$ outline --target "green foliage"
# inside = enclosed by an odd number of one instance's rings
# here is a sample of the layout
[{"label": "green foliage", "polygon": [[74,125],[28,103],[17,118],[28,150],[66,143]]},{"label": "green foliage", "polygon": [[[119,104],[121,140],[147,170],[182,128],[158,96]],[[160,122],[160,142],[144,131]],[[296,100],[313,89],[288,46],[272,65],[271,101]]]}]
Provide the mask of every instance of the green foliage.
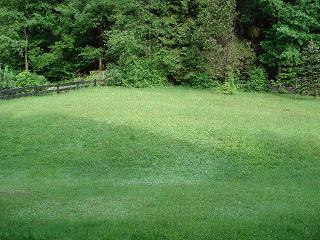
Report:
[{"label": "green foliage", "polygon": [[14,77],[15,79],[15,77],[12,71],[6,66],[7,67],[1,68],[0,66],[0,89],[7,88],[11,88],[15,86]]},{"label": "green foliage", "polygon": [[15,85],[18,87],[22,87],[43,85],[47,83],[47,81],[45,77],[40,75],[35,74],[28,71],[24,71],[20,73],[15,77]]},{"label": "green foliage", "polygon": [[249,76],[248,81],[247,81],[245,86],[247,90],[252,91],[262,92],[267,90],[267,74],[264,68],[258,67],[256,67],[249,71]]},{"label": "green foliage", "polygon": [[181,51],[174,49],[164,48],[160,48],[153,53],[152,57],[154,61],[158,68],[163,70],[166,74],[169,79],[171,79],[178,75],[179,73],[183,68],[183,63],[182,61],[183,59]]},{"label": "green foliage", "polygon": [[126,87],[130,86],[140,88],[152,86],[159,86],[167,84],[167,80],[163,72],[155,67],[152,62],[147,59],[135,59],[130,63],[126,66],[121,66],[113,65],[107,72],[107,78],[106,80],[109,85],[120,86],[126,86]]},{"label": "green foliage", "polygon": [[[234,1],[227,1],[223,3],[217,0],[213,1],[201,0],[203,1],[192,1],[188,0],[180,1],[164,1],[156,0],[154,1],[131,1],[127,3],[127,7],[117,5],[114,17],[114,23],[109,31],[105,33],[106,38],[108,59],[116,66],[117,77],[109,77],[109,82],[118,85],[141,87],[142,86],[165,84],[169,82],[176,84],[191,85],[194,87],[211,87],[214,83],[212,74],[207,74],[209,68],[208,58],[205,56],[210,52],[214,53],[215,45],[223,45],[224,36],[232,30],[232,24],[235,13],[234,12],[235,8]],[[225,14],[225,18],[220,18],[220,14]]]},{"label": "green foliage", "polygon": [[186,85],[188,85],[195,88],[211,88],[217,86],[217,82],[213,77],[212,75],[206,72],[192,72],[188,74],[187,74],[183,82]]},{"label": "green foliage", "polygon": [[38,73],[43,75],[48,79],[51,81],[61,81],[70,79],[74,77],[74,73],[73,73],[75,69],[70,63],[66,63],[64,60],[64,49],[58,50],[55,48],[56,49],[51,52],[47,53],[37,53],[37,51],[31,51],[31,53],[30,58],[33,64],[33,70]]},{"label": "green foliage", "polygon": [[298,65],[300,64],[301,60],[301,56],[299,50],[293,47],[289,46],[281,55],[279,59],[282,61],[279,64],[279,73],[276,78],[277,79],[277,83],[280,88],[287,88],[289,87],[298,88]]},{"label": "green foliage", "polygon": [[281,67],[281,73],[278,74],[277,78],[277,82],[279,86],[284,87],[292,87],[297,88],[298,86],[298,76],[297,67],[293,65],[289,65],[287,64]]},{"label": "green foliage", "polygon": [[84,76],[84,79],[87,81],[101,80],[105,80],[106,71],[91,71],[89,75]]},{"label": "green foliage", "polygon": [[226,70],[225,61],[227,60],[228,64],[227,67],[233,69],[238,75],[242,74],[248,70],[253,67],[257,59],[256,54],[253,47],[250,43],[246,41],[242,41],[236,37],[234,35],[230,40],[228,47],[229,51],[227,55],[227,59],[224,58],[225,50],[223,46],[217,46],[211,51],[207,55],[207,59],[210,66],[215,76],[219,79],[223,79]]},{"label": "green foliage", "polygon": [[123,75],[122,71],[118,66],[114,65],[110,66],[106,72],[106,83],[111,86],[126,86],[126,81],[123,77]]},{"label": "green foliage", "polygon": [[233,83],[227,82],[223,84],[219,87],[219,93],[227,95],[232,95],[236,94],[237,90],[237,88],[235,84]]},{"label": "green foliage", "polygon": [[233,95],[237,93],[238,89],[237,85],[236,84],[236,77],[233,71],[231,70],[229,70],[228,73],[228,78],[227,82],[224,83],[219,87],[218,91],[222,94],[229,95]]},{"label": "green foliage", "polygon": [[143,42],[143,40],[138,38],[133,31],[122,31],[114,30],[107,33],[108,39],[107,43],[108,45],[108,51],[109,55],[116,59],[123,61],[127,60],[127,58],[135,56],[137,57],[144,56],[147,50],[146,45],[147,44]]},{"label": "green foliage", "polygon": [[201,48],[200,56],[204,55],[205,59],[205,63],[209,65],[215,77],[220,80],[225,80],[224,76],[228,68],[232,68],[233,71],[240,70],[239,61],[242,57],[240,48],[243,46],[238,45],[239,41],[234,37],[234,24],[236,17],[236,1],[234,0],[221,1],[217,0],[207,0],[203,1],[199,1],[200,5],[199,17],[197,20],[198,25],[195,36],[197,36],[197,46]]},{"label": "green foliage", "polygon": [[300,90],[302,93],[309,94],[315,96],[315,97],[320,95],[320,49],[318,45],[314,42],[310,42],[309,44],[304,50],[302,54],[302,64],[300,70],[299,79],[300,77]]},{"label": "green foliage", "polygon": [[157,69],[149,59],[137,59],[133,61],[132,61],[129,66],[123,68],[123,74],[125,81],[124,86],[143,87],[154,86],[158,86],[166,84],[166,78],[163,72],[162,71]]},{"label": "green foliage", "polygon": [[[247,71],[260,62],[268,71],[269,75],[273,78],[279,73],[278,80],[283,81],[283,85],[290,85],[295,77],[292,73],[297,72],[294,68],[286,72],[286,68],[297,67],[296,61],[304,45],[311,40],[319,41],[320,15],[320,2],[313,0],[294,1],[278,0],[175,0],[117,0],[54,0],[50,1],[40,0],[12,0],[10,1],[0,1],[0,63],[6,63],[15,71],[28,70],[44,76],[50,81],[62,81],[78,76],[88,75],[92,71],[106,69],[107,65],[116,66],[122,77],[120,82],[125,86],[145,86],[172,83],[178,85],[187,85],[209,87],[211,82],[205,73],[209,72],[217,80],[225,80],[227,70],[232,69],[238,76]],[[261,62],[257,61],[256,53],[260,54],[259,58]],[[155,73],[155,78],[149,77]],[[283,68],[282,72],[276,70]]]},{"label": "green foliage", "polygon": [[246,41],[240,41],[240,40],[236,38],[235,40],[234,38],[230,47],[229,60],[228,59],[229,65],[237,74],[242,74],[242,73],[247,71],[252,68],[257,61],[257,57],[254,49],[252,44],[250,42]]},{"label": "green foliage", "polygon": [[[298,58],[302,48],[306,43],[313,39],[319,39],[320,35],[317,33],[320,26],[320,2],[312,0],[294,1],[289,2],[281,0],[261,0],[260,3],[265,12],[266,16],[268,16],[268,22],[272,24],[270,29],[267,32],[267,36],[262,42],[262,46],[263,52],[261,56],[261,61],[268,69],[283,67],[293,68]],[[292,84],[292,82],[296,77],[294,73],[297,70],[291,69],[289,70],[278,77],[280,81],[284,81],[284,84]]]},{"label": "green foliage", "polygon": [[108,53],[111,58],[116,60],[115,62],[108,71],[107,76],[107,80],[109,85],[124,86],[143,87],[163,85],[166,84],[167,80],[165,74],[160,68],[160,63],[156,64],[156,60],[160,61],[159,56],[155,59],[148,55],[150,52],[144,39],[139,38],[134,31],[117,31],[115,30],[108,33]]},{"label": "green foliage", "polygon": [[[29,56],[30,51],[41,49],[48,49],[54,39],[52,30],[60,26],[54,20],[53,9],[61,0],[55,0],[50,1],[40,0],[11,0],[9,1],[0,1],[0,62],[4,61],[16,70],[20,70],[21,67],[26,69],[31,64]],[[24,63],[22,67],[22,62]]]}]

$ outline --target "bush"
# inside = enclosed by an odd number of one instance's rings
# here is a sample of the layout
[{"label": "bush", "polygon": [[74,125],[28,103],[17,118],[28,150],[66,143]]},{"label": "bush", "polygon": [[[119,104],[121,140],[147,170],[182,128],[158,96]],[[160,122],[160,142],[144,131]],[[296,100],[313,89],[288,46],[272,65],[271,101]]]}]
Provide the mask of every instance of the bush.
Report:
[{"label": "bush", "polygon": [[277,75],[276,79],[280,86],[285,89],[288,88],[292,88],[292,87],[296,89],[298,88],[298,67],[301,63],[301,57],[300,50],[297,49],[293,47],[289,47],[280,55],[281,61],[281,70],[279,74]]},{"label": "bush", "polygon": [[254,91],[261,92],[267,90],[267,76],[266,71],[262,68],[257,67],[257,68],[252,69],[249,73],[249,78],[247,82],[246,83],[246,89],[250,91]]},{"label": "bush", "polygon": [[128,68],[127,66],[125,77],[127,80],[130,86],[138,87],[142,87],[155,86],[165,85],[165,84],[167,80],[165,74],[161,71],[156,68],[149,60],[145,59],[141,59],[134,61]]},{"label": "bush", "polygon": [[231,71],[229,71],[228,74],[228,81],[223,84],[219,87],[219,92],[223,94],[230,95],[235,95],[238,89],[236,83],[235,83],[236,81],[234,73]]},{"label": "bush", "polygon": [[211,88],[217,86],[217,82],[214,79],[209,73],[203,72],[192,72],[188,74],[187,74],[184,79],[184,84],[188,85],[192,87],[199,88]]},{"label": "bush", "polygon": [[11,88],[15,86],[14,79],[14,75],[12,71],[10,71],[8,67],[6,67],[3,69],[0,68],[0,89],[9,88]]},{"label": "bush", "polygon": [[157,69],[152,63],[152,62],[147,59],[142,59],[138,58],[132,60],[128,65],[123,67],[115,66],[110,69],[107,74],[107,81],[109,85],[120,86],[130,86],[140,88],[152,86],[159,86],[167,84],[167,79],[165,75],[162,71]]},{"label": "bush", "polygon": [[18,74],[15,79],[15,85],[18,87],[22,87],[43,85],[47,83],[47,81],[45,77],[40,75],[35,74],[28,71],[25,71]]},{"label": "bush", "polygon": [[87,81],[102,80],[106,79],[105,78],[106,71],[91,71],[89,75],[88,75],[83,78]]},{"label": "bush", "polygon": [[297,67],[293,66],[288,64],[288,65],[282,67],[282,69],[281,73],[278,74],[276,78],[280,86],[285,88],[290,87],[298,88],[298,72]]},{"label": "bush", "polygon": [[126,81],[124,80],[123,75],[121,69],[117,66],[110,66],[108,70],[106,72],[106,79],[107,85],[116,86],[124,86],[126,85]]},{"label": "bush", "polygon": [[[252,46],[249,42],[242,41],[233,35],[229,42],[228,63],[229,67],[235,71],[235,72],[240,73],[247,72],[253,66],[257,59],[254,48]],[[226,50],[224,46],[215,42],[214,48],[209,51],[206,56],[207,60],[211,67],[211,68],[215,74],[215,77],[219,79],[224,79],[225,67],[225,57],[220,56],[225,56]]]},{"label": "bush", "polygon": [[219,91],[221,94],[232,95],[236,94],[237,90],[237,86],[233,83],[227,82],[223,84],[219,87]]},{"label": "bush", "polygon": [[155,51],[153,55],[149,56],[153,59],[154,64],[156,65],[158,69],[160,69],[170,78],[177,78],[177,76],[180,72],[183,67],[182,60],[182,52],[176,49],[172,50],[164,48],[160,49]]}]

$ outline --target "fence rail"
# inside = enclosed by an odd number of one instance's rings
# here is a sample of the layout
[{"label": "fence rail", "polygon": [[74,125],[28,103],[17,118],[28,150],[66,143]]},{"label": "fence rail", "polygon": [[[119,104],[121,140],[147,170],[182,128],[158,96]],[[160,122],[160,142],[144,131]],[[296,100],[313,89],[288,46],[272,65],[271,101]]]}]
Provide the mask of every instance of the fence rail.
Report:
[{"label": "fence rail", "polygon": [[61,83],[44,85],[36,86],[31,86],[19,88],[15,88],[7,89],[0,90],[0,99],[11,99],[30,96],[36,96],[43,95],[51,93],[56,93],[58,94],[72,90],[89,87],[91,86],[95,87],[99,85],[104,85],[105,81],[101,80],[97,80],[89,81],[80,80],[78,81],[71,82],[65,83]]}]

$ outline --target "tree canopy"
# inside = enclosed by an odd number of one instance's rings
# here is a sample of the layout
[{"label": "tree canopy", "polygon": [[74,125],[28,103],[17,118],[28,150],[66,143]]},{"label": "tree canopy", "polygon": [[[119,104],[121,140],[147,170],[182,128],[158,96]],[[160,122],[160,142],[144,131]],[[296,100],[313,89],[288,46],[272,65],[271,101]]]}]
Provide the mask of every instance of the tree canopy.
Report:
[{"label": "tree canopy", "polygon": [[[129,85],[135,86],[162,85],[168,83],[207,87],[214,85],[215,81],[226,81],[231,70],[241,78],[257,65],[265,67],[270,77],[280,82],[284,81],[283,73],[288,67],[296,70],[301,62],[301,52],[311,40],[317,45],[320,41],[320,4],[318,0],[222,0],[121,0],[117,1],[107,0],[12,0],[0,2],[0,64],[7,66],[16,71],[27,70],[46,77],[49,81],[58,81],[88,74],[93,71],[104,69],[111,84],[124,86]],[[297,72],[291,78],[298,76]]]}]

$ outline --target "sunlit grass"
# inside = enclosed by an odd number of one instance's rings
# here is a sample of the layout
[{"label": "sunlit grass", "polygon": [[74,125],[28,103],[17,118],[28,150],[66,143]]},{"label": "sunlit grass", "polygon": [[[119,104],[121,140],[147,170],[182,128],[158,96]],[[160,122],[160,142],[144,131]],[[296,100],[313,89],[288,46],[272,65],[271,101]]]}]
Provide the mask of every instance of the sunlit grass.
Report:
[{"label": "sunlit grass", "polygon": [[320,237],[320,101],[312,98],[243,93],[233,96],[219,95],[210,90],[195,90],[183,88],[127,89],[121,88],[100,88],[82,90],[60,95],[26,98],[0,102],[0,239],[316,239]]}]

